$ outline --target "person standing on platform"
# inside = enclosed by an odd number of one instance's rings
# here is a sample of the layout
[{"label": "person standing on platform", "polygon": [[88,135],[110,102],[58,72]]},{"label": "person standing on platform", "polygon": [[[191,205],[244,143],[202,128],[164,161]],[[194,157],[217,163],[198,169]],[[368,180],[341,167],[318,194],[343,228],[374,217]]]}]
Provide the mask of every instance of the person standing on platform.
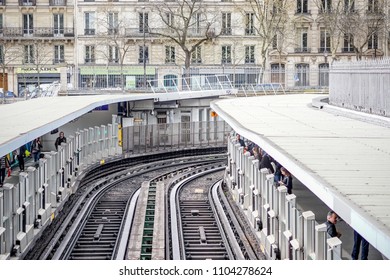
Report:
[{"label": "person standing on platform", "polygon": [[24,160],[26,150],[25,145],[24,145],[19,148],[20,149],[16,151],[17,153],[17,157],[19,168],[21,172],[24,172],[25,163]]},{"label": "person standing on platform", "polygon": [[31,153],[32,153],[34,158],[34,162],[37,162],[39,159],[40,154],[43,147],[40,140],[40,136],[33,141],[31,148]]},{"label": "person standing on platform", "polygon": [[327,219],[326,223],[327,229],[327,233],[332,237],[336,237],[340,238],[341,237],[341,233],[336,230],[336,226],[335,225],[337,222],[338,215],[333,211],[329,211],[327,215]]},{"label": "person standing on platform", "polygon": [[10,166],[9,161],[6,155],[4,155],[4,156],[0,158],[0,187],[2,187],[5,179],[6,177],[6,169],[11,167]]},{"label": "person standing on platform", "polygon": [[354,231],[354,243],[353,250],[351,256],[353,260],[358,260],[359,257],[360,245],[362,245],[362,249],[361,260],[367,260],[368,258],[369,247],[369,243],[355,230]]},{"label": "person standing on platform", "polygon": [[57,152],[58,150],[58,146],[62,145],[60,144],[62,143],[66,143],[66,137],[64,136],[64,132],[61,131],[59,134],[59,138],[58,136],[55,142],[55,147]]},{"label": "person standing on platform", "polygon": [[283,179],[279,181],[279,185],[283,185],[286,186],[288,195],[289,194],[292,194],[292,190],[293,186],[292,181],[292,176],[291,174],[286,168],[282,167],[281,166],[280,170],[283,177]]}]

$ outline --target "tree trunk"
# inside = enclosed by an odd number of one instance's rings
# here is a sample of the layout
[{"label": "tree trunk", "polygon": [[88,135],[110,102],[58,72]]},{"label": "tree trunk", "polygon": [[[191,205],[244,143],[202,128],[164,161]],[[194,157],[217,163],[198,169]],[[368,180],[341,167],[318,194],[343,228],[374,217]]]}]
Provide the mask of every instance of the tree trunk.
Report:
[{"label": "tree trunk", "polygon": [[184,74],[185,84],[181,86],[183,87],[181,88],[185,87],[184,90],[190,90],[191,85],[190,76],[190,68],[191,56],[191,52],[187,51],[185,51],[185,67]]}]

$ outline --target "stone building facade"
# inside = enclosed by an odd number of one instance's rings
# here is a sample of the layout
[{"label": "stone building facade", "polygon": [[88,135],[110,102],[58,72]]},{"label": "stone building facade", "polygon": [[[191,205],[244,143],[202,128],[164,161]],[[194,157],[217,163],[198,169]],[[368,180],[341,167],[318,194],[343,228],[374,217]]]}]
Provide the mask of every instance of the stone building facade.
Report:
[{"label": "stone building facade", "polygon": [[[237,87],[260,83],[281,83],[286,87],[308,88],[327,87],[329,82],[328,69],[333,60],[356,60],[356,56],[344,34],[336,47],[331,46],[329,33],[324,22],[324,11],[341,3],[340,8],[350,4],[356,11],[375,11],[382,0],[273,0],[288,3],[286,16],[289,20],[286,29],[275,37],[262,55],[261,49],[264,41],[258,30],[258,16],[255,9],[251,8],[252,0],[199,0],[199,10],[191,16],[191,27],[187,30],[185,46],[191,46],[207,36],[206,41],[198,46],[191,56],[191,66],[187,69],[185,65],[185,54],[180,46],[168,37],[170,31],[175,39],[179,38],[168,24],[180,21],[177,6],[183,1],[96,0],[0,0],[0,17],[1,87],[19,94],[24,88],[41,83],[49,83],[57,80],[66,81],[68,88],[116,88],[135,89],[144,87],[145,80],[167,78],[166,86],[184,75],[201,76],[215,74],[228,75]],[[378,57],[387,56],[389,51],[388,25],[386,19],[385,27],[366,43],[362,52],[363,57]],[[272,8],[268,14],[276,13],[278,9]],[[271,0],[255,1],[268,4]]]}]

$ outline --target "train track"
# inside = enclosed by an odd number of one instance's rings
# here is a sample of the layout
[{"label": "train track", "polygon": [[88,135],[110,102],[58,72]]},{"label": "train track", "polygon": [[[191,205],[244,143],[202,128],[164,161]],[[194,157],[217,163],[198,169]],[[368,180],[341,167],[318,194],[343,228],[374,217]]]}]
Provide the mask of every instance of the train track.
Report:
[{"label": "train track", "polygon": [[[224,212],[224,208],[219,201],[219,195],[217,191],[219,187],[219,177],[223,177],[221,173],[225,167],[213,167],[194,174],[175,183],[170,192],[170,231],[172,251],[171,253],[172,259],[202,260],[209,259],[221,260],[232,259],[256,259],[253,253],[244,257],[242,246],[238,242],[236,233],[231,227],[231,222]],[[212,181],[218,181],[218,183],[212,183]]]},{"label": "train track", "polygon": [[157,162],[149,164],[139,165],[131,171],[126,171],[126,176],[120,176],[104,186],[102,186],[97,190],[95,189],[87,195],[88,201],[83,203],[84,205],[80,213],[77,213],[77,218],[73,218],[74,222],[71,227],[63,238],[63,242],[57,247],[53,247],[51,252],[44,255],[53,259],[104,259],[123,258],[123,254],[119,258],[117,251],[123,251],[118,244],[124,244],[127,242],[120,242],[119,236],[122,236],[122,229],[127,219],[132,219],[131,215],[125,214],[128,207],[128,201],[132,197],[143,181],[154,180],[157,178],[167,178],[169,174],[181,172],[179,170],[186,170],[191,166],[205,165],[211,162],[225,160],[225,156],[217,155],[213,156],[208,156],[174,159]]}]

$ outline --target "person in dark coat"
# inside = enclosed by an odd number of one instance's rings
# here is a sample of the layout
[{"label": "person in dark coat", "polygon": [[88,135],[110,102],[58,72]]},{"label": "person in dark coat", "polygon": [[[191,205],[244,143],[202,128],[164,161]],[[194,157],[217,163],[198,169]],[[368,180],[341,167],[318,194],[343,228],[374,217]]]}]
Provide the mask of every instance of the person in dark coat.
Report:
[{"label": "person in dark coat", "polygon": [[292,194],[292,190],[293,186],[292,181],[292,177],[291,173],[286,169],[287,168],[281,167],[280,170],[283,177],[283,178],[280,182],[279,180],[279,185],[283,185],[286,186],[288,195],[289,194]]},{"label": "person in dark coat", "polygon": [[5,179],[6,177],[6,169],[10,167],[10,164],[7,156],[5,154],[4,156],[0,158],[0,187],[2,187]]},{"label": "person in dark coat", "polygon": [[31,153],[32,153],[34,158],[34,162],[37,162],[39,159],[40,154],[43,147],[41,143],[40,136],[33,141],[31,148]]},{"label": "person in dark coat", "polygon": [[245,147],[245,143],[243,139],[242,140],[239,134],[237,134],[236,137],[238,143],[243,147]]},{"label": "person in dark coat", "polygon": [[23,172],[25,167],[25,163],[24,160],[26,149],[24,144],[23,146],[21,146],[17,152],[17,158],[20,171]]},{"label": "person in dark coat", "polygon": [[341,233],[336,230],[336,226],[335,225],[337,222],[338,215],[333,211],[329,211],[327,215],[327,219],[326,223],[327,229],[327,233],[332,237],[336,237],[340,238],[341,237]]},{"label": "person in dark coat", "polygon": [[261,155],[261,161],[259,167],[260,170],[264,168],[266,168],[268,169],[270,173],[274,173],[274,169],[272,165],[271,164],[270,158],[268,154],[263,150],[261,149],[260,151]]},{"label": "person in dark coat", "polygon": [[55,142],[55,147],[57,152],[58,150],[58,146],[62,145],[60,144],[62,143],[66,143],[66,137],[64,136],[64,132],[61,131],[59,134],[59,138],[58,136]]}]

